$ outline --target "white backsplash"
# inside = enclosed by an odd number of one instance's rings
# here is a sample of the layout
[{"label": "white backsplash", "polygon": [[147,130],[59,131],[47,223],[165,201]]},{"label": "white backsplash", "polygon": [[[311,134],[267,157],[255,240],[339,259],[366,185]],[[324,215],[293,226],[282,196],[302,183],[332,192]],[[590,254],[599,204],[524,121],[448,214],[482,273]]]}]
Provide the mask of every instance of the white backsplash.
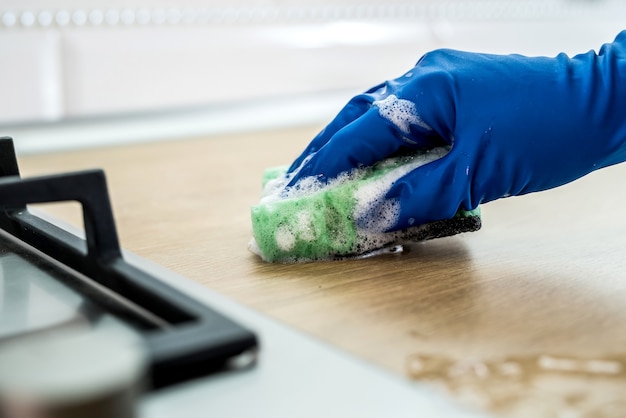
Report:
[{"label": "white backsplash", "polygon": [[[402,74],[425,52],[440,47],[486,52],[552,55],[564,51],[572,54],[598,48],[602,43],[609,42],[626,24],[626,1],[468,1],[419,1],[390,3],[345,0],[341,1],[255,1],[251,0],[221,1],[78,1],[4,0],[0,5],[0,51],[3,61],[0,71],[0,128],[78,120],[225,106],[341,92],[357,93],[383,80]],[[11,131],[0,129],[0,135]]]}]

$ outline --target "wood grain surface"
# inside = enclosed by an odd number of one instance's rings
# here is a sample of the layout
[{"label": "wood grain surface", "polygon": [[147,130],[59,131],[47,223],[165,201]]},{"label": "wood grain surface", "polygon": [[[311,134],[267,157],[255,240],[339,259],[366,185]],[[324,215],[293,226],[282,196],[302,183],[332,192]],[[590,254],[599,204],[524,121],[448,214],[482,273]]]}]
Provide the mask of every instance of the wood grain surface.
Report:
[{"label": "wood grain surface", "polygon": [[[320,127],[305,128],[72,151],[55,154],[19,156],[24,177],[97,167],[106,171],[122,246],[126,249],[369,361],[410,379],[429,382],[458,399],[505,417],[626,417],[626,195],[623,187],[626,165],[607,168],[556,190],[484,204],[481,231],[412,245],[404,253],[360,260],[285,265],[264,263],[246,249],[250,236],[249,207],[258,202],[263,168],[292,162]],[[78,207],[73,205],[47,205],[45,210],[76,225],[80,221]]]}]

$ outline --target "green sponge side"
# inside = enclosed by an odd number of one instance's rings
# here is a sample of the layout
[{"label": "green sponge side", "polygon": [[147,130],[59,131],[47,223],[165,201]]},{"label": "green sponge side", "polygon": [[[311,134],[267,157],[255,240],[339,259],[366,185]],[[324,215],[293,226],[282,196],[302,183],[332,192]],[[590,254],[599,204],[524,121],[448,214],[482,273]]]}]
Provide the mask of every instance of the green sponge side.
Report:
[{"label": "green sponge side", "polygon": [[252,207],[252,221],[253,235],[264,259],[268,261],[286,261],[315,260],[328,258],[329,254],[347,254],[353,252],[356,244],[356,225],[352,218],[352,213],[354,206],[354,184],[295,199],[284,200]]},{"label": "green sponge side", "polygon": [[[406,159],[396,158],[363,170],[355,179],[299,197],[278,199],[256,205],[251,208],[251,214],[253,235],[252,250],[269,262],[291,262],[336,259],[356,256],[391,245],[411,241],[421,241],[480,229],[480,208],[471,211],[460,210],[453,219],[415,226],[402,231],[388,232],[375,232],[360,230],[355,219],[356,195],[360,188],[372,183],[406,163]],[[271,181],[283,177],[287,167],[274,167],[265,171],[263,177],[264,188]]]}]

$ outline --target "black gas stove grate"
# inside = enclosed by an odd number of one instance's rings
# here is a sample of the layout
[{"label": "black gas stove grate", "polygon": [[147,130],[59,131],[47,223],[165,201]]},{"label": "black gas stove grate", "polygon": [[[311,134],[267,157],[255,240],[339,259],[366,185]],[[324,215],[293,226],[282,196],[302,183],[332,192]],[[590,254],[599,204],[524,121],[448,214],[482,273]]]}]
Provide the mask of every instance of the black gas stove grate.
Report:
[{"label": "black gas stove grate", "polygon": [[[255,353],[258,340],[253,333],[229,318],[168,285],[156,277],[126,261],[120,248],[104,172],[100,170],[94,170],[21,179],[12,138],[2,137],[0,143],[0,227],[8,234],[21,251],[32,253],[40,252],[82,278],[65,283],[81,291],[90,300],[137,329],[145,341],[149,353],[151,388],[156,389],[203,375],[222,368],[232,359],[245,353]],[[85,235],[83,239],[28,211],[27,204],[76,201],[82,206]],[[85,285],[86,281],[93,281],[97,286]],[[111,292],[119,297],[111,297]]]}]

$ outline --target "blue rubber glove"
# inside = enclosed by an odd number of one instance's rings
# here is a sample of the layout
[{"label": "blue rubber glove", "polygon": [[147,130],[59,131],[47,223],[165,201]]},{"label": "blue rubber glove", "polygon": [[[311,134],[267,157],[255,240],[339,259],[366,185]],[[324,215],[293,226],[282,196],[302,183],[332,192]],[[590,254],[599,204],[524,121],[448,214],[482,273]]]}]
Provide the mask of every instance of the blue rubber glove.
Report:
[{"label": "blue rubber glove", "polygon": [[394,230],[436,220],[452,218],[459,209],[471,210],[479,205],[499,198],[550,189],[572,181],[593,171],[626,160],[626,31],[620,34],[613,43],[604,45],[597,55],[594,51],[569,58],[564,53],[552,58],[511,55],[501,56],[438,49],[423,56],[414,68],[399,78],[383,83],[352,99],[336,117],[310,144],[289,170],[294,176],[290,185],[307,176],[315,176],[324,181],[357,167],[370,165],[392,155],[413,150],[449,145],[451,149],[444,157],[414,170],[397,181],[388,192],[387,198],[400,201],[401,213]]}]

